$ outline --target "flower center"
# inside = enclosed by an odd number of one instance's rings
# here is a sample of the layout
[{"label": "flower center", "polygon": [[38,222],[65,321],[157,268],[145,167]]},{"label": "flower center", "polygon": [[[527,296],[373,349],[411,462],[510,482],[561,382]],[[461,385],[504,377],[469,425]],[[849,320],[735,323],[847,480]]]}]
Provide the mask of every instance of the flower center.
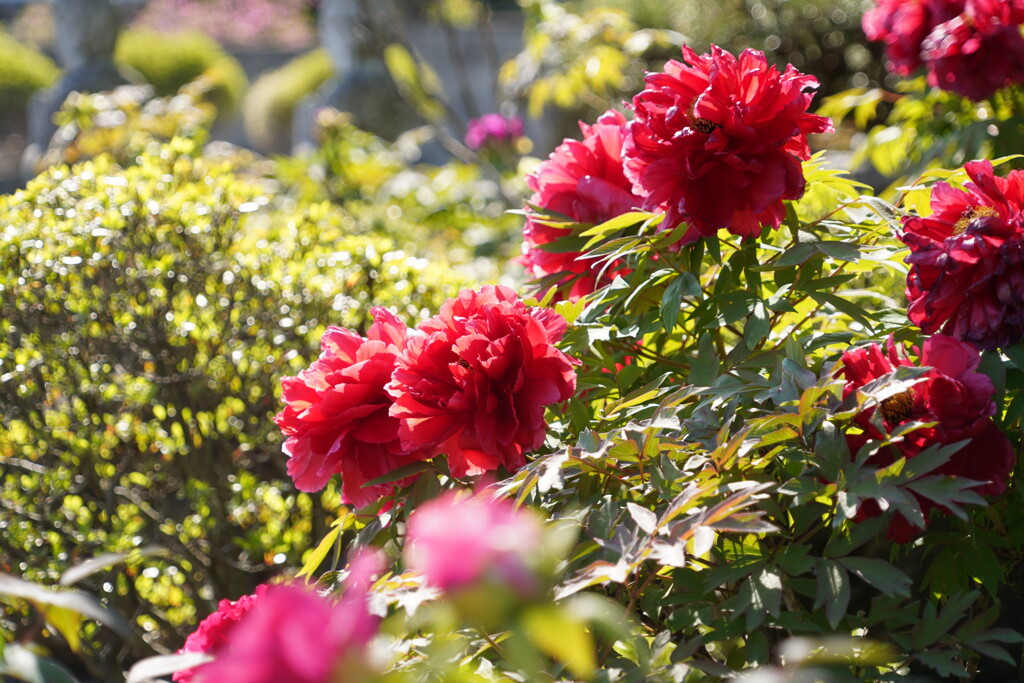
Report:
[{"label": "flower center", "polygon": [[891,424],[899,424],[906,421],[911,418],[913,410],[915,394],[912,388],[881,401],[879,408],[884,420]]},{"label": "flower center", "polygon": [[957,236],[962,234],[967,231],[972,221],[981,217],[989,217],[998,215],[994,208],[987,206],[974,207],[964,212],[954,225],[953,230],[953,235]]},{"label": "flower center", "polygon": [[707,119],[699,117],[692,117],[691,122],[693,128],[702,133],[706,134],[710,134],[716,129],[721,127],[720,125]]},{"label": "flower center", "polygon": [[468,369],[471,367],[468,361],[463,358],[460,357],[456,362],[456,364],[464,368]]}]

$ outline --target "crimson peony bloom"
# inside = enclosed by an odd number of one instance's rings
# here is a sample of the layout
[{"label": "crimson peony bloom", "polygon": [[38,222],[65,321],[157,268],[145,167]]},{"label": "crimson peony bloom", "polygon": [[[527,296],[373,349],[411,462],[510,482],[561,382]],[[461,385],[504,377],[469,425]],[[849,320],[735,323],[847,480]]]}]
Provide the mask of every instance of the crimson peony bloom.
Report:
[{"label": "crimson peony bloom", "polygon": [[516,115],[508,118],[496,113],[489,113],[468,122],[465,143],[470,149],[478,150],[488,145],[499,146],[508,146],[524,134],[523,120]]},{"label": "crimson peony bloom", "polygon": [[[221,600],[215,613],[211,614],[200,623],[194,632],[189,635],[179,653],[207,653],[216,656],[239,622],[266,593],[268,586],[260,584],[253,595],[243,596],[236,601]],[[190,683],[198,678],[209,664],[205,664],[176,672],[172,678],[178,683]]]},{"label": "crimson peony bloom", "polygon": [[777,228],[785,216],[784,200],[802,197],[805,187],[801,161],[810,157],[806,134],[833,131],[830,119],[807,112],[819,82],[789,65],[782,74],[758,51],[746,49],[738,58],[714,45],[710,55],[698,55],[688,47],[683,48],[684,62],[669,60],[663,72],[646,76],[647,88],[634,97],[631,139],[624,148],[626,172],[644,199],[643,209],[667,211],[660,229],[671,230],[685,220],[691,225],[681,242],[687,243],[724,229],[744,237],[758,236],[763,225]]},{"label": "crimson peony bloom", "polygon": [[524,595],[533,592],[536,584],[531,565],[542,542],[543,526],[538,517],[529,509],[518,509],[510,500],[491,500],[481,497],[462,497],[452,492],[421,505],[410,517],[407,543],[404,550],[407,567],[424,573],[428,583],[448,592],[489,578],[509,587]]},{"label": "crimson peony bloom", "polygon": [[352,563],[346,591],[341,599],[335,602],[299,585],[276,585],[269,588],[231,631],[211,662],[202,666],[197,682],[204,683],[330,683],[337,680],[362,680],[357,673],[367,669],[362,654],[365,646],[377,633],[380,619],[369,612],[366,592],[372,582],[371,575],[381,570],[381,561],[374,555],[359,555]]},{"label": "crimson peony bloom", "polygon": [[906,261],[911,267],[907,281],[908,313],[910,320],[928,334],[940,331],[986,350],[1009,346],[1024,338],[1024,272],[1020,269],[1024,258],[1024,171],[1013,171],[1005,178],[995,176],[990,161],[975,161],[964,166],[971,181],[961,190],[940,182],[932,188],[931,205],[934,214],[926,217],[904,218],[901,240],[912,250]]},{"label": "crimson peony bloom", "polygon": [[966,0],[878,0],[876,6],[863,15],[862,26],[868,40],[884,42],[888,68],[899,75],[908,76],[922,64],[921,45],[936,26],[955,17],[963,10]]},{"label": "crimson peony bloom", "polygon": [[[872,467],[886,467],[900,457],[913,458],[931,445],[945,445],[965,440],[971,441],[932,473],[984,482],[974,489],[982,495],[995,496],[1004,492],[1016,457],[1008,439],[992,420],[995,410],[993,383],[987,376],[976,371],[980,360],[979,352],[971,346],[945,335],[939,334],[925,340],[919,364],[933,368],[923,380],[904,392],[888,398],[859,414],[854,421],[864,432],[845,436],[851,453],[855,454],[870,439],[881,439],[901,425],[910,422],[936,422],[935,426],[915,430],[905,436],[901,442],[878,451],[867,461]],[[845,378],[844,397],[851,395],[860,387],[911,362],[900,354],[890,337],[886,352],[877,344],[845,352],[842,358],[842,374]],[[891,521],[888,539],[903,543],[908,542],[922,531],[897,512]],[[857,518],[873,517],[881,512],[876,501],[864,501]],[[927,520],[929,512],[937,506],[929,500],[914,494]],[[880,412],[885,434],[870,421],[876,411]]]},{"label": "crimson peony bloom", "polygon": [[511,472],[525,464],[524,452],[541,446],[546,435],[545,406],[569,399],[575,388],[574,360],[553,346],[564,334],[566,321],[552,309],[528,308],[509,287],[487,285],[478,291],[465,290],[443,305],[438,315],[420,324],[421,336],[411,336],[397,359],[393,377],[386,389],[394,400],[390,415],[399,421],[399,436],[406,451],[425,449],[449,454],[449,466],[454,476],[477,474],[503,466]]},{"label": "crimson peony bloom", "polygon": [[[583,141],[567,139],[526,179],[533,194],[528,203],[547,211],[564,216],[587,227],[605,222],[640,205],[642,200],[633,193],[632,183],[625,175],[622,159],[623,144],[629,133],[629,124],[621,113],[613,110],[604,113],[593,126],[580,122]],[[597,281],[594,261],[580,259],[580,252],[554,253],[540,247],[573,234],[573,229],[545,225],[530,211],[525,224],[522,262],[533,277],[538,279],[551,275],[564,274],[558,285],[572,283],[567,295],[570,300],[577,300],[605,282]],[[623,269],[614,265],[606,271],[607,282]]]},{"label": "crimson peony bloom", "polygon": [[330,326],[321,339],[322,353],[318,360],[297,376],[283,378],[283,400],[287,406],[274,418],[286,437],[284,451],[289,455],[288,472],[302,492],[322,489],[334,474],[342,475],[342,501],[360,507],[371,503],[390,493],[394,484],[362,487],[369,481],[430,455],[400,447],[398,420],[388,414],[393,401],[384,388],[390,379],[396,358],[406,343],[408,329],[393,314],[383,308],[373,308],[374,321],[365,338],[347,330]]},{"label": "crimson peony bloom", "polygon": [[963,12],[934,28],[922,44],[922,56],[928,68],[928,81],[931,85],[960,94],[973,100],[985,99],[1001,88],[1024,81],[1024,37],[1021,33],[1021,25],[1024,21],[1024,0],[966,0]]}]

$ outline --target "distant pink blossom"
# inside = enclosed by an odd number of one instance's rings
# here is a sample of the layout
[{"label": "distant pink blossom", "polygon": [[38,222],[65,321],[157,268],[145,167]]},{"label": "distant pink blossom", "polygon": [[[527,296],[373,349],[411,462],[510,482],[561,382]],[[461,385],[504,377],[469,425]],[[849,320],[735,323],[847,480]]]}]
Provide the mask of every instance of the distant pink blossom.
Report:
[{"label": "distant pink blossom", "polygon": [[507,585],[522,593],[531,593],[535,584],[530,561],[542,544],[543,528],[539,518],[530,510],[517,508],[510,500],[490,500],[479,496],[462,498],[456,493],[450,493],[421,505],[410,517],[405,554],[407,567],[424,573],[429,584],[448,591],[488,579]]},{"label": "distant pink blossom", "polygon": [[470,149],[478,150],[486,146],[509,146],[524,133],[523,120],[519,116],[506,117],[496,113],[489,113],[468,122],[465,143]]},{"label": "distant pink blossom", "polygon": [[316,38],[310,10],[313,4],[310,0],[151,0],[133,22],[136,25],[166,32],[187,31],[199,31],[228,47],[297,50],[311,46]]}]

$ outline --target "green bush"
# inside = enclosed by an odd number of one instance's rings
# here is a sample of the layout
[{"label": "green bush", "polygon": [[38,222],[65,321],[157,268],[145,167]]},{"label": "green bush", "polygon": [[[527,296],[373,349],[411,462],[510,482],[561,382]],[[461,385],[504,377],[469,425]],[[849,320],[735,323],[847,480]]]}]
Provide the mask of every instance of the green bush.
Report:
[{"label": "green bush", "polygon": [[[285,472],[279,432],[273,422],[281,376],[294,374],[319,353],[318,339],[329,323],[364,330],[370,304],[393,307],[410,322],[436,307],[460,285],[444,266],[402,253],[389,238],[357,233],[359,223],[331,204],[308,204],[287,213],[273,208],[262,185],[237,179],[230,166],[199,157],[195,143],[179,139],[137,159],[137,165],[122,170],[106,155],[75,167],[50,169],[15,195],[0,197],[0,408],[0,546],[1,570],[50,584],[69,567],[98,554],[160,546],[165,554],[97,573],[80,584],[132,619],[156,648],[173,648],[218,598],[238,598],[285,565],[298,566],[304,553],[326,530],[319,507],[339,504],[333,490],[315,498],[296,492]],[[131,653],[87,632],[86,659],[105,664],[104,681],[128,658],[146,653],[140,645]],[[17,627],[0,617],[0,632]]]},{"label": "green bush", "polygon": [[0,122],[10,125],[17,121],[24,121],[25,109],[29,99],[34,92],[52,85],[60,75],[60,70],[53,61],[40,52],[17,41],[0,28]]},{"label": "green bush", "polygon": [[318,88],[334,74],[334,66],[327,51],[321,48],[306,53],[290,61],[280,68],[261,75],[253,84],[246,96],[243,105],[244,126],[249,140],[263,149],[285,151],[291,139],[290,135],[293,112],[300,101]]},{"label": "green bush", "polygon": [[135,70],[162,96],[172,95],[184,85],[201,77],[209,80],[209,99],[223,113],[231,113],[236,109],[249,82],[240,64],[208,37],[198,33],[168,34],[145,30],[128,30],[120,35],[115,53],[115,60],[120,64]]}]

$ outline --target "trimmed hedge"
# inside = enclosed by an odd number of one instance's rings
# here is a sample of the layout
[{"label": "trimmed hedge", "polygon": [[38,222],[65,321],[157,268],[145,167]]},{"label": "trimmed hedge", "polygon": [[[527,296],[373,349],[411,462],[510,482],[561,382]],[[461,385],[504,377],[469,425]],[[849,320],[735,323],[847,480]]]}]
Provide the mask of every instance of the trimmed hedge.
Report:
[{"label": "trimmed hedge", "polygon": [[222,49],[213,39],[198,33],[165,34],[153,31],[136,29],[121,32],[115,52],[115,61],[136,71],[155,89],[158,96],[172,95],[184,85],[204,76],[209,82],[209,99],[222,113],[229,114],[236,110],[248,85],[248,80],[239,62]]},{"label": "trimmed hedge", "polygon": [[327,51],[321,48],[303,54],[277,69],[263,74],[253,84],[243,101],[243,114],[246,133],[251,142],[264,150],[287,151],[291,138],[292,117],[296,107],[302,99],[316,90],[334,74],[334,66]]}]

